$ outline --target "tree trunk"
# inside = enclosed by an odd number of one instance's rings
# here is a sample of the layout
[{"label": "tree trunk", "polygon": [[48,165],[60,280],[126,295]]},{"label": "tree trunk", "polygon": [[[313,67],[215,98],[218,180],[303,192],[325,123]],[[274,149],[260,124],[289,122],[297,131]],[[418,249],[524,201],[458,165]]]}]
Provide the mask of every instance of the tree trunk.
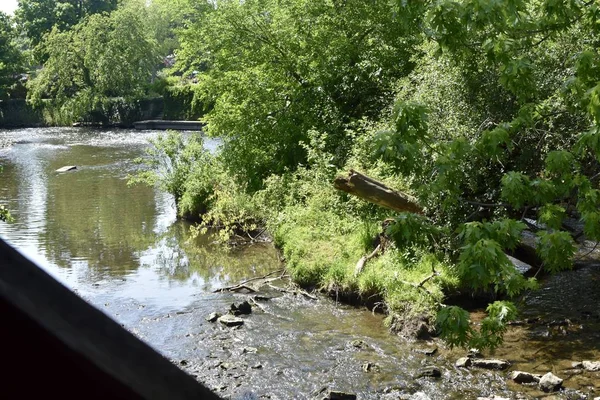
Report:
[{"label": "tree trunk", "polygon": [[421,214],[423,213],[422,208],[417,204],[417,200],[411,196],[394,190],[388,187],[384,184],[351,169],[349,175],[337,177],[334,181],[334,187],[339,190],[349,193],[371,203],[400,212],[411,212]]}]

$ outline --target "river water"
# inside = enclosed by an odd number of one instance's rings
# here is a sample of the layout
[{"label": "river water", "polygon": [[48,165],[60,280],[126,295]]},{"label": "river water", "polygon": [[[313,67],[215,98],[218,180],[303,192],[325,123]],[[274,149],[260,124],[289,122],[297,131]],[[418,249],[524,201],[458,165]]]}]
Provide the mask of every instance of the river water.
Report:
[{"label": "river water", "polygon": [[[215,289],[283,268],[273,246],[259,243],[228,250],[216,244],[211,236],[191,238],[188,224],[177,220],[172,197],[148,186],[127,186],[127,176],[140,168],[133,159],[142,156],[149,140],[159,132],[90,130],[79,128],[47,128],[0,131],[0,142],[12,144],[0,150],[0,203],[8,206],[15,220],[12,224],[0,223],[0,235],[51,275],[226,398],[308,399],[324,387],[358,394],[360,399],[405,398],[466,399],[495,395],[513,398],[541,395],[534,389],[506,384],[506,372],[455,369],[453,362],[461,353],[444,349],[441,343],[410,343],[390,334],[383,325],[383,317],[321,297],[317,300],[277,292],[265,293],[273,299],[262,303],[265,312],[255,308],[241,329],[231,329],[204,320],[213,311],[226,312],[230,305],[247,299],[246,294],[212,293]],[[517,326],[509,332],[507,346],[497,353],[530,372],[558,371],[570,368],[570,361],[600,358],[598,351],[598,267],[586,268],[588,302],[576,312],[579,326],[566,333],[542,324]],[[600,379],[594,374],[578,373],[564,383],[569,389],[563,396],[576,399],[600,388]],[[525,304],[526,315],[546,317],[545,311],[560,319],[561,302],[544,297],[548,290],[534,294]],[[417,369],[434,364],[442,370],[442,378],[415,378]],[[437,354],[429,357],[415,350],[439,346]],[[68,165],[77,165],[77,170],[58,174],[56,169]],[[207,140],[208,148],[217,148],[218,142]],[[565,316],[573,318],[573,310]],[[366,370],[367,363],[375,367]],[[561,280],[559,286],[569,285]]]}]

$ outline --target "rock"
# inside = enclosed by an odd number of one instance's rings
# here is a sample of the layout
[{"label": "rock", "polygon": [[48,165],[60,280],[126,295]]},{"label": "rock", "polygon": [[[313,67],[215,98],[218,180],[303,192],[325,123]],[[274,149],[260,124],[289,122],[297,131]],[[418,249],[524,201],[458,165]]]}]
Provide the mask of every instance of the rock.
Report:
[{"label": "rock", "polygon": [[495,396],[487,397],[477,397],[477,400],[511,400],[508,398],[502,397],[494,395]]},{"label": "rock", "polygon": [[380,371],[380,367],[377,365],[371,362],[367,362],[362,365],[362,370],[365,372],[378,372]]},{"label": "rock", "polygon": [[427,348],[413,349],[415,352],[423,354],[427,356],[432,356],[436,354],[438,350],[438,348],[436,347],[430,347],[432,348]]},{"label": "rock", "polygon": [[467,357],[472,358],[483,358],[483,355],[480,350],[474,348],[470,348],[468,352]]},{"label": "rock", "polygon": [[216,312],[212,312],[214,313],[209,314],[209,316],[205,319],[209,322],[216,322],[221,316],[222,315]]},{"label": "rock", "polygon": [[56,170],[56,172],[65,172],[75,170],[77,170],[77,166],[65,166]]},{"label": "rock", "polygon": [[588,371],[600,371],[600,361],[593,362],[589,361],[583,361],[582,364],[583,368]]},{"label": "rock", "polygon": [[218,318],[218,321],[227,326],[230,327],[240,326],[244,324],[244,320],[240,318],[234,316],[230,314],[226,314]]},{"label": "rock", "polygon": [[466,368],[472,365],[472,359],[468,357],[462,357],[456,361],[455,366],[461,368]]},{"label": "rock", "polygon": [[323,388],[318,392],[314,398],[316,400],[357,400],[357,395],[340,391],[327,389],[328,388]]},{"label": "rock", "polygon": [[434,366],[425,366],[427,367],[420,368],[417,373],[417,378],[426,377],[433,377],[437,378],[441,377],[441,371],[438,367]]},{"label": "rock", "polygon": [[236,316],[239,315],[247,314],[251,314],[252,310],[252,308],[250,304],[246,301],[243,302],[238,305],[232,304],[230,308],[230,313]]},{"label": "rock", "polygon": [[259,363],[256,364],[250,367],[253,369],[262,369],[263,367],[263,365]]},{"label": "rock", "polygon": [[540,389],[546,392],[550,392],[559,390],[562,386],[563,380],[556,376],[550,372],[549,372],[540,379],[539,384]]},{"label": "rock", "polygon": [[365,341],[358,339],[354,340],[353,340],[348,344],[352,347],[358,348],[361,349],[367,348],[369,347],[367,343]]},{"label": "rock", "polygon": [[539,382],[542,376],[538,374],[534,374],[522,371],[512,371],[510,375],[510,379],[518,383],[528,383]]},{"label": "rock", "polygon": [[416,392],[409,398],[412,400],[430,400],[430,398],[428,395],[423,392]]},{"label": "rock", "polygon": [[502,370],[507,369],[511,365],[508,361],[504,360],[496,359],[472,359],[472,365],[476,367],[487,369],[491,369]]},{"label": "rock", "polygon": [[581,362],[572,362],[571,366],[573,367],[571,368],[583,368],[583,363]]}]

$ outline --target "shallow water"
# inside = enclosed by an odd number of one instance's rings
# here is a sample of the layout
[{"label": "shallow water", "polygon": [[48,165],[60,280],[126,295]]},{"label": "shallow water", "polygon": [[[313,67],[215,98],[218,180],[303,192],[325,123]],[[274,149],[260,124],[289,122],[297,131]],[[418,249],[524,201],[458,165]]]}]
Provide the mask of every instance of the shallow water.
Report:
[{"label": "shallow water", "polygon": [[[0,204],[6,204],[15,219],[13,224],[0,223],[0,235],[68,287],[121,323],[128,329],[225,397],[242,398],[305,399],[324,387],[357,393],[361,399],[408,398],[421,391],[433,399],[467,399],[493,395],[516,398],[505,383],[505,374],[479,370],[459,370],[452,365],[458,353],[442,349],[431,358],[413,350],[434,344],[409,343],[388,333],[382,317],[365,310],[344,306],[326,298],[315,300],[274,291],[266,293],[274,299],[261,303],[266,313],[256,307],[241,329],[228,329],[204,319],[212,311],[226,312],[232,302],[244,301],[246,294],[212,293],[217,288],[282,268],[276,250],[268,244],[256,244],[227,251],[214,243],[210,236],[191,238],[186,223],[177,221],[172,198],[151,187],[127,185],[127,176],[140,168],[132,160],[141,156],[150,139],[159,133],[121,130],[107,131],[71,128],[0,131],[0,140],[14,143],[10,148],[0,149]],[[513,329],[503,356],[523,365],[523,369],[532,370],[532,364],[551,356],[560,343],[555,341],[532,357],[526,357],[524,349],[537,350],[550,336],[538,342],[527,325]],[[441,379],[415,378],[416,371],[424,365],[438,365],[444,374]],[[578,348],[587,349],[576,357],[597,357],[597,336],[586,336]],[[542,309],[550,310],[542,291],[528,301],[532,315]],[[58,173],[54,170],[66,165],[78,165],[77,171]],[[597,380],[587,378],[577,389],[597,384]],[[590,308],[597,311],[598,297],[593,297]],[[368,371],[362,368],[367,362],[377,366]],[[207,147],[216,148],[219,142],[207,141]],[[362,340],[360,349],[351,344],[356,340]]]}]

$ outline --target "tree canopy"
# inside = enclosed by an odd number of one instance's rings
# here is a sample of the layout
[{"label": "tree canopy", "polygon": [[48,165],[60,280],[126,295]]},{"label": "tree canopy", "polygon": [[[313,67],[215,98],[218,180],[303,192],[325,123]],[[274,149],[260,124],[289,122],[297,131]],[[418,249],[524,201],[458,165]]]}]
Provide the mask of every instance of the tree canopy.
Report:
[{"label": "tree canopy", "polygon": [[154,68],[157,63],[156,46],[144,23],[144,7],[136,8],[136,1],[109,14],[96,14],[85,17],[81,22],[66,31],[61,31],[55,27],[41,45],[49,56],[42,69],[28,85],[28,99],[34,104],[39,104],[45,98],[50,98],[54,106],[75,120],[103,107],[110,98],[118,97],[130,100],[142,97],[149,82]]},{"label": "tree canopy", "polygon": [[17,75],[22,72],[21,68],[22,58],[21,53],[15,43],[15,39],[16,33],[14,28],[12,19],[4,13],[0,12],[0,100],[9,96],[9,90],[14,84],[19,77]]}]

